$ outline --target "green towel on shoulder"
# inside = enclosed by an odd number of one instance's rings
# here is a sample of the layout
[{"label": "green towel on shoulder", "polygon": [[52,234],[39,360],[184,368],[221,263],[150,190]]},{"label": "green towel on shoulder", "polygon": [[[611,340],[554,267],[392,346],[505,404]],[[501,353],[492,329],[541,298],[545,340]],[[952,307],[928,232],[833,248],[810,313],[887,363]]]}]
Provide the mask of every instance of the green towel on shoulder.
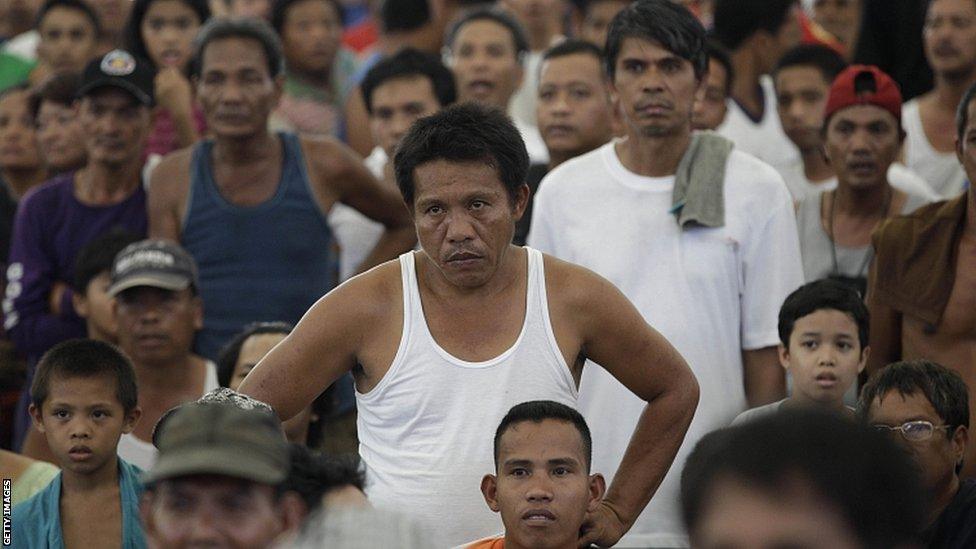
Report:
[{"label": "green towel on shoulder", "polygon": [[693,133],[690,144],[678,166],[675,176],[671,213],[675,214],[680,227],[701,226],[714,228],[724,226],[724,182],[726,163],[733,146],[731,141],[711,131]]}]

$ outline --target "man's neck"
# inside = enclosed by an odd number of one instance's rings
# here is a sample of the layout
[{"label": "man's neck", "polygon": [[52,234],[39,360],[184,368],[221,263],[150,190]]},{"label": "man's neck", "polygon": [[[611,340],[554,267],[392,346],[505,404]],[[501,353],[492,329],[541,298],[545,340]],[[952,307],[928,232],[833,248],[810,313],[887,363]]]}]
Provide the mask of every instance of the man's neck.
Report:
[{"label": "man's neck", "polygon": [[262,131],[254,135],[242,138],[222,138],[218,136],[214,143],[212,154],[214,163],[246,164],[255,164],[278,155],[279,151],[278,137],[266,131]]},{"label": "man's neck", "polygon": [[107,490],[118,490],[118,456],[112,456],[102,467],[88,474],[78,474],[67,468],[62,469],[62,493],[93,494]]},{"label": "man's neck", "polygon": [[418,281],[433,295],[442,300],[454,300],[459,303],[463,302],[470,303],[472,299],[479,300],[495,298],[520,280],[519,276],[526,261],[525,250],[510,244],[500,255],[500,260],[496,269],[487,282],[480,286],[472,288],[460,287],[453,284],[447,280],[424,252],[415,257],[415,261],[423,261],[426,265],[418,269]]},{"label": "man's neck", "polygon": [[[547,544],[546,547],[553,549],[576,549],[578,546],[578,539],[574,536],[567,540],[566,545],[550,545],[551,540],[547,540]],[[523,545],[521,544],[506,533],[504,547],[506,549],[530,549],[532,545]]]},{"label": "man's neck", "polygon": [[141,162],[137,161],[119,165],[113,165],[97,162],[90,162],[75,173],[75,182],[76,194],[83,202],[98,205],[112,204],[120,202],[129,196],[141,183]]},{"label": "man's neck", "polygon": [[856,189],[844,184],[839,184],[833,195],[833,211],[839,214],[843,214],[853,217],[863,217],[886,216],[887,212],[882,212],[882,208],[890,205],[890,197],[894,190],[885,180],[885,184],[873,185],[866,188]]},{"label": "man's neck", "polygon": [[331,75],[331,70],[319,71],[306,71],[292,70],[290,73],[290,77],[315,87],[328,91],[330,87]]},{"label": "man's neck", "polygon": [[755,61],[755,56],[749,47],[744,47],[732,53],[731,59],[733,66],[734,79],[731,91],[731,95],[744,110],[751,116],[755,118],[760,118],[765,115],[765,109],[764,98],[761,92],[760,78],[762,74]]},{"label": "man's neck", "polygon": [[821,183],[833,177],[835,173],[833,169],[825,157],[823,151],[820,147],[805,149],[800,150],[805,178],[814,183]]},{"label": "man's neck", "polygon": [[927,529],[933,527],[956,495],[960,487],[960,482],[958,475],[954,474],[947,487],[932,495],[931,500],[931,507],[926,520]]},{"label": "man's neck", "polygon": [[590,151],[579,151],[575,152],[557,151],[549,150],[549,157],[550,159],[546,170],[551,171],[561,164],[571,159],[586,153]]},{"label": "man's neck", "polygon": [[958,104],[965,92],[976,80],[976,70],[967,73],[954,75],[940,74],[936,74],[934,87],[931,93],[932,100],[932,104],[935,108],[949,112],[954,113]]},{"label": "man's neck", "polygon": [[691,138],[690,127],[686,130],[669,136],[655,137],[644,137],[632,132],[628,132],[628,136],[616,144],[615,150],[622,164],[630,171],[639,175],[649,177],[666,177],[674,175],[680,162],[688,148]]},{"label": "man's neck", "polygon": [[13,198],[18,200],[32,187],[43,182],[46,178],[47,174],[45,167],[39,166],[37,168],[31,169],[4,169],[2,175]]}]

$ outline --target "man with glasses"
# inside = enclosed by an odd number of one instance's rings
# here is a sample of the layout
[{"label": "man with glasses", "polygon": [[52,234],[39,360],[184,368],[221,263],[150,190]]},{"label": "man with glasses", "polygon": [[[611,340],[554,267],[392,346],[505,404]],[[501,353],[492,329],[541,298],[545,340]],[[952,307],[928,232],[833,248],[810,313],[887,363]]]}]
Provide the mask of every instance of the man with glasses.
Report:
[{"label": "man with glasses", "polygon": [[967,387],[958,374],[933,362],[920,360],[895,363],[878,372],[863,388],[858,414],[868,423],[885,432],[889,432],[904,444],[918,467],[923,488],[928,496],[928,514],[920,539],[930,547],[976,547],[976,481],[971,479],[961,480],[959,475],[968,438],[969,414]]}]

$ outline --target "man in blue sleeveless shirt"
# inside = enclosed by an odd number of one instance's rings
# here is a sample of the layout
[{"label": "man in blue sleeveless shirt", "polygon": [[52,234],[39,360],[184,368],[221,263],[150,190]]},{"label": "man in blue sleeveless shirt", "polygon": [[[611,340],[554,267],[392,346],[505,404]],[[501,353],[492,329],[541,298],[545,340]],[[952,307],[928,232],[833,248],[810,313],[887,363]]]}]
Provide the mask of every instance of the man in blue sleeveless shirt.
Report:
[{"label": "man in blue sleeveless shirt", "polygon": [[213,138],[167,156],[153,172],[149,199],[150,235],[179,241],[198,263],[205,324],[197,338],[197,352],[213,359],[220,347],[246,324],[255,321],[298,321],[305,311],[336,284],[336,255],[333,234],[325,219],[331,207],[340,200],[386,226],[386,232],[362,266],[366,269],[411,248],[416,240],[406,210],[396,192],[375,180],[354,153],[333,140],[305,140],[290,134],[268,132],[267,119],[281,96],[283,81],[281,45],[272,28],[258,20],[216,20],[207,25],[198,36],[196,92]]}]

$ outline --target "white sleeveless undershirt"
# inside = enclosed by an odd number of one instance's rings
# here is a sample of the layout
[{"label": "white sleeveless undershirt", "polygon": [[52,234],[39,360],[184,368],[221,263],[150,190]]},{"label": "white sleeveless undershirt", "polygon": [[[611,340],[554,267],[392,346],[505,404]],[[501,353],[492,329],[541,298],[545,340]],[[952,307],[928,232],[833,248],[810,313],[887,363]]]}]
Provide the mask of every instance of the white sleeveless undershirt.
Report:
[{"label": "white sleeveless undershirt", "polygon": [[[577,407],[577,388],[556,341],[549,317],[542,252],[527,248],[528,278],[524,324],[516,342],[498,357],[480,362],[469,362],[454,357],[433,340],[423,312],[412,251],[400,256],[403,291],[404,322],[398,350],[387,373],[369,393],[357,393],[360,452],[367,471],[367,494],[374,506],[406,513],[436,533],[438,538],[451,547],[503,531],[501,519],[487,507],[479,488],[483,475],[493,472],[493,435],[500,421],[512,406],[526,401],[546,399]],[[494,326],[486,325],[481,330],[490,331]]]}]

